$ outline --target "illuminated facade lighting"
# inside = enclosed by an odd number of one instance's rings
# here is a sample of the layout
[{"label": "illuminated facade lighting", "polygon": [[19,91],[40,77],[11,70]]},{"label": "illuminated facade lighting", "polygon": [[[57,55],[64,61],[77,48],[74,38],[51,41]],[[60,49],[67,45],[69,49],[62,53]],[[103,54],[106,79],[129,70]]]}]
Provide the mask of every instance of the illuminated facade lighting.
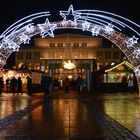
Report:
[{"label": "illuminated facade lighting", "polygon": [[72,62],[70,61],[72,60],[68,60],[67,63],[65,60],[64,64],[64,68],[70,70],[75,68],[76,67],[74,63]]}]

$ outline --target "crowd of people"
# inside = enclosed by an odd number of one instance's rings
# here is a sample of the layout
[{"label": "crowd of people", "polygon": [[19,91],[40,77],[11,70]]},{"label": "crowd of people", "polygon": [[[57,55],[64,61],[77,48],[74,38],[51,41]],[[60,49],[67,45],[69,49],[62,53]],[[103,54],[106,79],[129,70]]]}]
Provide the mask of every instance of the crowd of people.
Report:
[{"label": "crowd of people", "polygon": [[[76,80],[70,80],[67,76],[63,82],[63,88],[66,93],[70,91],[68,90],[71,88],[75,90],[77,90],[78,93],[83,93],[81,92],[86,91],[86,79],[81,78],[83,77],[78,76]],[[11,78],[7,78],[5,82],[6,86],[6,92],[10,92],[14,94],[12,95],[18,94],[16,95],[21,94],[22,96],[23,92],[23,88],[22,85],[23,85],[21,76],[17,78],[14,76],[10,79]],[[42,76],[41,80],[41,84],[42,90],[44,93],[44,97],[46,98],[50,97],[53,82],[51,76],[48,75],[48,73],[44,73]],[[130,75],[129,77],[123,76],[122,79],[122,86],[123,92],[128,92],[132,93],[134,91],[134,87],[135,83],[134,78],[133,79]],[[31,76],[27,76],[26,79],[27,80],[26,89],[28,95],[32,95],[32,80]],[[0,77],[0,93],[1,95],[4,85],[3,77]]]},{"label": "crowd of people", "polygon": [[[17,95],[21,94],[22,96],[23,92],[23,85],[22,78],[20,77],[17,78],[14,76],[11,78],[8,77],[5,82],[5,88],[7,93],[11,92],[14,96],[15,94]],[[79,93],[80,93],[86,90],[86,80],[79,76],[78,77],[76,80],[70,80],[67,76],[63,82],[63,88],[65,92],[69,92],[70,88],[74,89],[72,90],[77,90],[78,92]],[[43,75],[42,73],[41,84],[41,88],[44,94],[44,97],[47,98],[50,96],[52,88],[53,82],[52,78],[47,74],[49,73],[44,73]],[[27,76],[26,79],[27,80],[26,85],[26,91],[28,95],[32,95],[32,80],[31,76]],[[0,95],[2,91],[3,90],[4,84],[3,77],[0,77]]]},{"label": "crowd of people", "polygon": [[[16,78],[14,75],[11,79],[8,77],[5,82],[6,86],[6,93],[10,92],[14,94],[13,95],[17,94],[21,94],[22,96],[23,92],[23,83],[21,77]],[[31,95],[32,78],[29,76],[27,76],[26,80],[27,78],[27,91],[28,95]],[[4,87],[4,82],[3,77],[0,77],[0,94],[1,94]]]},{"label": "crowd of people", "polygon": [[79,94],[80,93],[86,91],[86,80],[79,76],[78,76],[76,80],[69,80],[69,79],[66,75],[66,77],[63,84],[64,84],[64,88],[65,92],[69,92],[69,89],[72,88],[73,90],[77,90]]}]

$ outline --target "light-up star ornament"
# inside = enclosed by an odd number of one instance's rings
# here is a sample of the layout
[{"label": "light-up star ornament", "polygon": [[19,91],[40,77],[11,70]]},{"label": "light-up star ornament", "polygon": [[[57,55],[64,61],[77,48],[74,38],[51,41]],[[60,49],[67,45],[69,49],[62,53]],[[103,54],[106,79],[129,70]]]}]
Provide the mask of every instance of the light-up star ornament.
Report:
[{"label": "light-up star ornament", "polygon": [[3,40],[3,42],[6,47],[7,48],[12,49],[15,53],[15,51],[19,51],[20,46],[16,43],[13,41],[6,38]]},{"label": "light-up star ornament", "polygon": [[135,58],[136,56],[137,60],[140,56],[140,47],[139,49],[135,49],[133,53],[133,58]]},{"label": "light-up star ornament", "polygon": [[100,32],[100,27],[96,26],[91,29],[92,33],[92,36],[98,36]]},{"label": "light-up star ornament", "polygon": [[109,24],[105,26],[105,31],[109,34],[110,34],[114,31],[113,26],[114,28],[113,24],[109,23]]},{"label": "light-up star ornament", "polygon": [[29,33],[33,33],[35,30],[35,26],[34,28],[33,24],[28,24],[26,27],[26,31]]},{"label": "light-up star ornament", "polygon": [[83,23],[82,24],[82,30],[84,31],[88,29],[89,29],[90,25],[90,23],[86,21]]},{"label": "light-up star ornament", "polygon": [[127,47],[132,47],[135,43],[139,43],[136,41],[138,41],[138,37],[137,39],[134,35],[133,37],[128,39],[128,41],[126,41]]},{"label": "light-up star ornament", "polygon": [[135,70],[134,71],[137,76],[140,76],[140,71],[138,67],[137,67],[133,69]]},{"label": "light-up star ornament", "polygon": [[55,29],[57,25],[55,24],[50,24],[49,20],[47,19],[49,18],[47,18],[44,24],[38,24],[38,26],[41,31],[40,35],[43,37],[41,38],[43,38],[49,35],[49,36],[54,37],[54,33],[53,32]]},{"label": "light-up star ornament", "polygon": [[71,23],[75,25],[77,24],[77,18],[78,20],[81,16],[81,13],[76,11],[74,11],[73,6],[74,5],[70,5],[70,6],[68,10],[69,11],[60,11],[60,14],[63,18],[62,24],[64,25],[70,22]]},{"label": "light-up star ornament", "polygon": [[20,37],[20,40],[25,44],[29,44],[30,38],[30,37],[23,33]]}]

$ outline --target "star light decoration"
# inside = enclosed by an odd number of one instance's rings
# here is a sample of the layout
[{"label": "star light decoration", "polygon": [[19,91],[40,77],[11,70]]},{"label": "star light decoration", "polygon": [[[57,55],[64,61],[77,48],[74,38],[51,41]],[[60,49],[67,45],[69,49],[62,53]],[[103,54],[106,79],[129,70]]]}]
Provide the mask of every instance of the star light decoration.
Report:
[{"label": "star light decoration", "polygon": [[60,14],[63,18],[62,24],[64,25],[68,25],[66,24],[69,23],[69,22],[75,26],[77,25],[77,18],[78,20],[81,16],[81,13],[76,11],[74,11],[73,6],[74,5],[70,5],[69,9],[67,10],[69,11],[60,11]]},{"label": "star light decoration", "polygon": [[26,26],[26,31],[29,33],[33,33],[35,30],[35,26],[34,28],[33,23],[29,24]]},{"label": "star light decoration", "polygon": [[88,29],[89,29],[91,24],[89,22],[85,21],[86,22],[82,23],[82,30],[84,31]]},{"label": "star light decoration", "polygon": [[15,52],[15,51],[19,51],[20,46],[13,41],[8,39],[9,38],[4,38],[2,45],[3,46],[5,47],[6,50],[6,48],[11,49]]},{"label": "star light decoration", "polygon": [[135,49],[137,50],[134,50],[133,54],[133,58],[137,58],[138,59],[140,55],[140,49]]},{"label": "star light decoration", "polygon": [[114,28],[113,30],[114,25],[110,23],[107,25],[106,25],[104,30],[106,30],[104,31],[110,35],[114,30]]},{"label": "star light decoration", "polygon": [[[1,56],[0,61],[0,66],[4,64],[5,66],[6,62],[6,58],[5,58],[2,56]],[[2,55],[2,53],[0,53],[0,55]],[[3,58],[3,59],[2,60],[2,58]]]},{"label": "star light decoration", "polygon": [[54,33],[53,32],[55,29],[57,25],[58,24],[50,24],[49,20],[47,19],[49,18],[47,18],[44,24],[38,24],[38,26],[41,31],[40,35],[43,37],[41,38],[43,38],[49,35],[49,36],[54,37]]},{"label": "star light decoration", "polygon": [[24,43],[25,44],[29,44],[30,38],[31,37],[27,36],[24,32],[20,37],[20,41]]},{"label": "star light decoration", "polygon": [[136,76],[140,76],[140,70],[137,66],[135,69],[134,67],[134,71],[136,75]]},{"label": "star light decoration", "polygon": [[100,27],[96,26],[91,29],[92,35],[93,36],[98,36],[100,32]]},{"label": "star light decoration", "polygon": [[137,39],[134,35],[133,37],[128,39],[126,42],[127,47],[133,47],[134,44],[138,43],[137,40],[138,42],[138,37]]}]

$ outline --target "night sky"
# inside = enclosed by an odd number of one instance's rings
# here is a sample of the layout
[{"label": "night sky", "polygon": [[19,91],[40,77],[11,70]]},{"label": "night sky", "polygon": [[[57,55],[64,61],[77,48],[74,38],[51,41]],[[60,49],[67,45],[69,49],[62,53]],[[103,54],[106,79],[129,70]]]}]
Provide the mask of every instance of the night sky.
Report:
[{"label": "night sky", "polygon": [[85,9],[102,10],[109,12],[115,13],[130,19],[139,24],[140,24],[140,14],[139,16],[140,10],[140,6],[138,3],[139,0],[134,0],[130,1],[126,0],[4,0],[0,5],[0,30],[2,33],[5,29],[18,20],[24,17],[34,13],[46,11],[50,11],[51,13],[51,20],[55,21],[58,20],[62,20],[61,16],[59,16],[59,11],[62,10],[68,10],[69,6],[72,4],[75,10]]},{"label": "night sky", "polygon": [[0,31],[1,33],[12,24],[22,18],[31,14],[39,12],[50,11],[51,15],[49,18],[50,21],[57,21],[62,20],[62,18],[59,14],[59,11],[62,10],[68,10],[69,6],[72,4],[74,8],[74,10],[79,10],[84,9],[101,10],[114,13],[120,15],[129,19],[135,22],[140,25],[140,14],[139,16],[140,10],[140,5],[138,4],[139,0],[127,1],[129,0],[5,0],[0,3]]}]

